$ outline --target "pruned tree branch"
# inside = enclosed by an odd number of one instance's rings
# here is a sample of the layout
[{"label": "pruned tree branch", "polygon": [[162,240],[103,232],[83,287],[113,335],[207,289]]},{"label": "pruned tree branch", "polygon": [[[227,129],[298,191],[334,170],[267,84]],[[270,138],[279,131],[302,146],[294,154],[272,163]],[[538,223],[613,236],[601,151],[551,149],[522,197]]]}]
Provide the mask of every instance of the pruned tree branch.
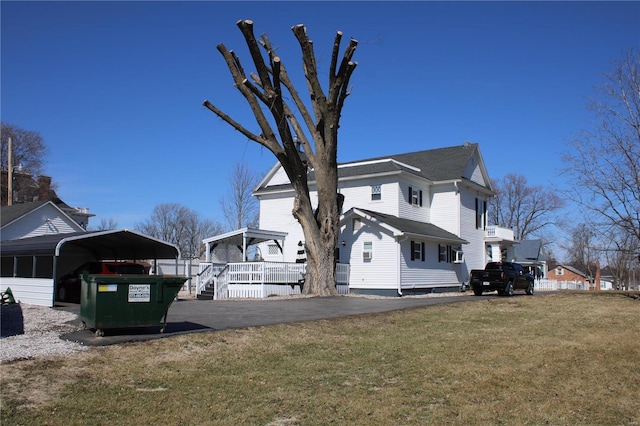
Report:
[{"label": "pruned tree branch", "polygon": [[[276,157],[289,178],[295,194],[292,213],[303,229],[308,256],[305,292],[324,295],[335,294],[335,274],[334,252],[339,232],[339,216],[341,201],[337,183],[337,137],[342,107],[350,92],[348,85],[357,63],[351,60],[357,46],[357,41],[351,40],[337,69],[342,32],[338,32],[334,40],[327,98],[320,83],[312,41],[308,37],[304,25],[295,25],[292,30],[302,50],[302,64],[310,99],[311,109],[307,106],[294,86],[280,57],[276,52],[267,36],[263,34],[257,41],[253,32],[253,23],[250,19],[236,22],[244,37],[256,70],[247,77],[238,57],[220,44],[218,49],[225,60],[233,78],[235,86],[246,99],[262,132],[257,136],[207,101],[203,104],[226,122],[249,138],[268,148]],[[314,168],[317,194],[317,208],[312,207],[307,178],[309,164]],[[304,154],[298,151],[294,133],[301,144]],[[266,51],[268,61],[264,60],[262,48]],[[286,91],[294,101],[287,102]]]}]

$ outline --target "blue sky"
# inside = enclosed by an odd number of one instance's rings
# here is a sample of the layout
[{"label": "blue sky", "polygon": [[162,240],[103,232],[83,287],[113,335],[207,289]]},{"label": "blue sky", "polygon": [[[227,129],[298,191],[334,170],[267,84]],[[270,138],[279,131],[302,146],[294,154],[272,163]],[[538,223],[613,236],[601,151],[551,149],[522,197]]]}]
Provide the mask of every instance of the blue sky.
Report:
[{"label": "blue sky", "polygon": [[200,105],[206,98],[252,130],[258,128],[242,96],[232,87],[232,80],[216,45],[222,43],[238,53],[246,70],[251,65],[243,39],[235,24],[238,19],[253,19],[256,34],[267,33],[291,75],[300,72],[300,51],[290,27],[303,22],[314,44],[321,72],[328,69],[333,38],[337,30],[360,41],[355,57],[359,64],[352,78],[353,89],[342,115],[338,161],[349,161],[391,154],[456,145],[469,141],[478,142],[491,178],[499,178],[510,172],[526,176],[530,184],[562,186],[560,157],[573,133],[588,125],[587,98],[616,59],[632,48],[640,48],[640,2],[122,2],[1,2],[1,121],[40,132],[50,150],[45,169],[58,185],[58,195],[70,205],[91,208],[93,225],[113,217],[121,228],[130,228],[149,217],[156,204],[174,202],[188,206],[208,218],[223,222],[219,206],[232,165],[245,160],[263,174],[276,162],[272,154],[242,136]]}]

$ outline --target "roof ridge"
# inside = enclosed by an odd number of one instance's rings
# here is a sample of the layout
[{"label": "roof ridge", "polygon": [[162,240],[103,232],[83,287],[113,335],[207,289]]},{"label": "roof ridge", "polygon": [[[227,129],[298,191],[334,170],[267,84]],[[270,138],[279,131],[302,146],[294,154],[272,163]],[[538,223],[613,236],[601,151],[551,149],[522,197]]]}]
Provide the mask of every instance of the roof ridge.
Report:
[{"label": "roof ridge", "polygon": [[392,159],[395,157],[415,155],[421,153],[433,153],[437,151],[451,150],[463,148],[467,148],[472,147],[477,148],[478,143],[472,142],[466,142],[462,145],[446,146],[437,148],[418,150],[402,153],[391,154],[367,158],[340,163],[340,165],[365,162],[386,159]]}]

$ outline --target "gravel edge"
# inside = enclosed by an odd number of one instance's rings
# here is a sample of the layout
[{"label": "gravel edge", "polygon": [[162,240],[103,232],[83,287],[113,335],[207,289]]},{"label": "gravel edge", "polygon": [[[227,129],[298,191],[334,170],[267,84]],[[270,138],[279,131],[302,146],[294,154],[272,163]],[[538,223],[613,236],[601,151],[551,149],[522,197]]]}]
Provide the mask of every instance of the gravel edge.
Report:
[{"label": "gravel edge", "polygon": [[0,306],[0,325],[1,329],[0,338],[0,365],[18,360],[31,359],[52,355],[64,355],[89,348],[81,344],[60,339],[60,335],[81,329],[81,325],[72,323],[77,319],[77,315],[65,311],[39,306],[20,303]]}]

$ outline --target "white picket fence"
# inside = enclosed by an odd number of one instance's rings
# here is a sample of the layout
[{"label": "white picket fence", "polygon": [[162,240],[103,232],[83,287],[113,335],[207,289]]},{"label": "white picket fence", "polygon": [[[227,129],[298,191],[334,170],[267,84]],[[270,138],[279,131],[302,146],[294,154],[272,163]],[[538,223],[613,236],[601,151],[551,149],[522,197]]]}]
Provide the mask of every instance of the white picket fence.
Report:
[{"label": "white picket fence", "polygon": [[545,279],[535,280],[535,287],[534,287],[536,291],[547,291],[570,290],[588,290],[589,288],[588,284],[572,281],[561,281]]}]

